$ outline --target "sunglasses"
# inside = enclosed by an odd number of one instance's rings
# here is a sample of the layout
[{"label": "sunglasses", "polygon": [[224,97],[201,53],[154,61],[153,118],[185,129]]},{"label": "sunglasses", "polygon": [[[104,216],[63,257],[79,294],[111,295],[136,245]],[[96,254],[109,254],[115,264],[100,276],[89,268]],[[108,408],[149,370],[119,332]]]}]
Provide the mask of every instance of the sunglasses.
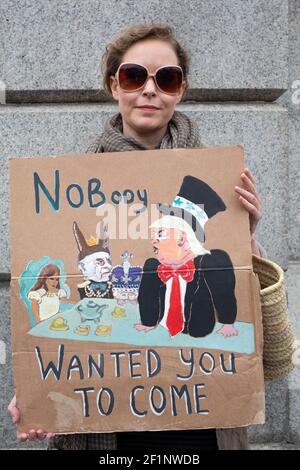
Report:
[{"label": "sunglasses", "polygon": [[143,88],[149,77],[153,77],[154,80],[157,87],[161,92],[172,95],[177,94],[181,89],[183,81],[183,72],[181,66],[173,66],[169,65],[160,67],[156,70],[154,74],[150,74],[147,68],[139,64],[131,63],[121,63],[115,75],[121,89],[126,92],[132,92],[137,91]]}]

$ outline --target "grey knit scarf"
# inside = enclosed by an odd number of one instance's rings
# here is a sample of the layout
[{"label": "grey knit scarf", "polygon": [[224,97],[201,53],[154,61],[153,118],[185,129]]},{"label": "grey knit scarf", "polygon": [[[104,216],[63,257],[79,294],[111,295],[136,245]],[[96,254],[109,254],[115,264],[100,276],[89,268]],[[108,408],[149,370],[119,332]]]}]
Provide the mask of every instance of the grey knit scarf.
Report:
[{"label": "grey knit scarf", "polygon": [[[116,114],[106,124],[104,132],[88,147],[87,152],[95,153],[112,152],[119,152],[135,150],[144,150],[148,149],[144,145],[132,138],[125,137],[122,131],[122,118],[120,114]],[[199,134],[199,131],[196,123],[190,120],[186,115],[181,112],[175,111],[172,118],[169,123],[167,131],[158,148],[162,149],[179,148],[190,148],[203,147]]]}]

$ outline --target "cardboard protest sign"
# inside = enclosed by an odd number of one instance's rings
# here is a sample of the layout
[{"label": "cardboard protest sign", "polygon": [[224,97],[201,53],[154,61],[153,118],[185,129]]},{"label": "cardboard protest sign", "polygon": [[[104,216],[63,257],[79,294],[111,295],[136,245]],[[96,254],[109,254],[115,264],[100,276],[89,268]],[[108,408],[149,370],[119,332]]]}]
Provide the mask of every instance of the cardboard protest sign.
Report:
[{"label": "cardboard protest sign", "polygon": [[42,429],[57,433],[187,429],[243,426],[264,422],[264,394],[262,360],[262,333],[258,282],[252,270],[248,214],[241,206],[234,191],[244,167],[242,146],[200,149],[151,151],[14,159],[10,160],[12,269],[11,296],[14,371],[17,397],[22,416],[19,430]]}]

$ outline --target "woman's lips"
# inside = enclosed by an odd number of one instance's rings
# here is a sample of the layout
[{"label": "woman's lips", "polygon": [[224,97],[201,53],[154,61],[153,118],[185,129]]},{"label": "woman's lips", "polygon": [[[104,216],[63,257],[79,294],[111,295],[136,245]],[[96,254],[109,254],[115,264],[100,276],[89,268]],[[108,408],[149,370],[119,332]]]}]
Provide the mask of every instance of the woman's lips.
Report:
[{"label": "woman's lips", "polygon": [[159,108],[148,106],[141,106],[137,108],[139,109],[146,112],[154,112],[158,110],[159,110]]}]

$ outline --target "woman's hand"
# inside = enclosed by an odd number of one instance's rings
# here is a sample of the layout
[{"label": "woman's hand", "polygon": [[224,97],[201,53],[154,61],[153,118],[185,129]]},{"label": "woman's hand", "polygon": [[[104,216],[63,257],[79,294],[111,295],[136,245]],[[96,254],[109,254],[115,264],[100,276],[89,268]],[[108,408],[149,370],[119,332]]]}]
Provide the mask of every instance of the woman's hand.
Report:
[{"label": "woman's hand", "polygon": [[256,191],[254,183],[254,179],[252,173],[246,168],[241,175],[242,182],[244,183],[245,189],[238,186],[235,187],[235,190],[239,196],[239,199],[244,207],[249,213],[250,230],[250,234],[253,235],[259,221],[262,217],[261,208],[261,203],[258,195]]},{"label": "woman's hand", "polygon": [[[25,433],[21,433],[17,432],[17,439],[22,442],[26,441],[27,440],[32,441],[48,439],[54,436],[54,434],[41,430],[30,430],[28,434]],[[8,410],[12,418],[13,423],[15,424],[19,422],[20,420],[20,411],[17,406],[16,397],[15,395],[8,406]]]},{"label": "woman's hand", "polygon": [[249,219],[251,239],[252,252],[256,255],[261,256],[260,251],[255,239],[255,231],[258,223],[262,217],[261,206],[260,199],[256,191],[253,176],[249,169],[245,168],[244,172],[241,174],[241,178],[244,185],[244,189],[236,185],[235,189],[240,201],[249,214]]}]

